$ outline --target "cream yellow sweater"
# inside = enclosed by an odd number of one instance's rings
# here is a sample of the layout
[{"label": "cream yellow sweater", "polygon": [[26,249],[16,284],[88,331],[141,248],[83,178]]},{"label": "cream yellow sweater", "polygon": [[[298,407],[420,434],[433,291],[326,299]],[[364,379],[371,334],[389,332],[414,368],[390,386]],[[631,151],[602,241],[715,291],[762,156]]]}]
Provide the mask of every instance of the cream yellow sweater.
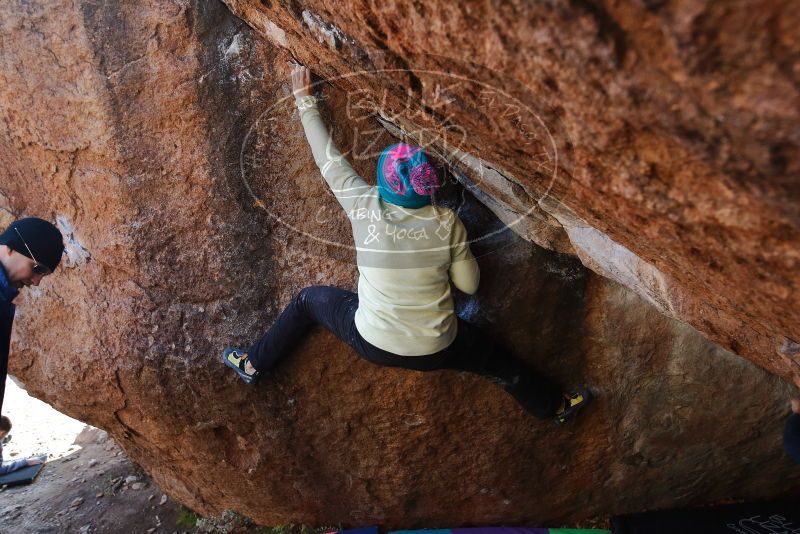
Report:
[{"label": "cream yellow sweater", "polygon": [[306,96],[296,101],[304,129],[316,163],[326,181],[350,220],[357,254],[359,307],[355,315],[355,324],[362,337],[376,347],[403,356],[416,356],[432,354],[447,347],[456,337],[457,324],[449,281],[462,291],[471,294],[478,290],[479,268],[470,250],[464,225],[452,210],[431,205],[416,209],[409,209],[385,202],[379,196],[377,187],[370,185],[359,176],[335,146],[320,116],[315,96]]}]

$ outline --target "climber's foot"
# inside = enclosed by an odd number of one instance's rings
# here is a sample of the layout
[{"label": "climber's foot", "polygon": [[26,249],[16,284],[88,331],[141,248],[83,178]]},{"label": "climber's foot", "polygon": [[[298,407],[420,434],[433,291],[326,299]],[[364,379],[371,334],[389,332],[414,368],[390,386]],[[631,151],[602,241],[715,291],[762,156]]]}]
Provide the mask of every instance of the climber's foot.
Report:
[{"label": "climber's foot", "polygon": [[253,367],[249,360],[248,355],[245,350],[228,347],[223,351],[222,358],[224,363],[235,371],[239,377],[249,385],[255,384],[260,377],[260,373]]},{"label": "climber's foot", "polygon": [[587,388],[581,387],[577,387],[563,394],[563,403],[559,409],[554,419],[555,423],[559,425],[563,424],[573,417],[580,410],[588,404],[594,397],[591,391]]}]

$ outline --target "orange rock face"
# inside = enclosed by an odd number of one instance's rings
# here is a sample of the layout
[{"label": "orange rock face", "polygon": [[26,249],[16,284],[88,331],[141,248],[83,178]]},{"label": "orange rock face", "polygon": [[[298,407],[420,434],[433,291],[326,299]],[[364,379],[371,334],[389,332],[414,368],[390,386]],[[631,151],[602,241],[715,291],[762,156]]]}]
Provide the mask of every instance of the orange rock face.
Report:
[{"label": "orange rock face", "polygon": [[[798,141],[796,13],[780,2],[696,6],[693,2],[571,2],[554,6],[386,3],[378,10],[365,5],[228,1],[232,14],[222,3],[154,0],[127,5],[80,2],[15,2],[0,8],[1,222],[27,213],[56,219],[67,238],[69,257],[58,274],[22,297],[15,329],[10,368],[37,395],[69,414],[106,429],[173,497],[204,514],[233,508],[264,524],[299,523],[404,527],[573,522],[600,515],[739,499],[769,498],[800,488],[779,447],[780,427],[792,389],[784,378],[797,377]],[[288,97],[288,60],[294,55],[322,76],[323,109],[336,139],[365,178],[374,179],[375,152],[402,134],[426,145],[452,180],[439,201],[460,210],[480,259],[483,283],[477,296],[458,299],[459,314],[485,327],[527,363],[564,384],[587,383],[597,386],[601,400],[570,427],[559,429],[527,417],[503,391],[480,379],[446,371],[425,374],[372,367],[327,333],[317,332],[255,391],[242,386],[217,360],[224,345],[248,343],[261,334],[300,287],[321,283],[353,288],[356,274],[347,222],[319,176]]]},{"label": "orange rock face", "polygon": [[362,5],[305,3],[302,10],[253,0],[225,0],[230,7],[261,34],[350,91],[369,91],[383,114],[398,118],[412,137],[438,137],[486,163],[517,189],[515,211],[531,215],[540,209],[555,214],[554,201],[578,217],[560,221],[566,229],[591,227],[594,235],[571,235],[573,246],[589,267],[630,287],[671,316],[691,324],[714,341],[783,376],[800,380],[800,312],[795,304],[800,293],[800,152],[800,97],[797,66],[799,12],[782,1],[728,2],[705,5],[690,1],[578,1],[549,4],[505,3],[501,9],[474,3],[382,3],[378,9]]}]

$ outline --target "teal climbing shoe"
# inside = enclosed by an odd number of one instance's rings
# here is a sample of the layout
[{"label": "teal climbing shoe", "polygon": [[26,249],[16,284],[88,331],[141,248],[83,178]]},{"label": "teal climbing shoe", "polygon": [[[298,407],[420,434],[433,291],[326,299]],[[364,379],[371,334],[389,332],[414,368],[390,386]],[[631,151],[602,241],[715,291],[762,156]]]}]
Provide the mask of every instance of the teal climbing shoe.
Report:
[{"label": "teal climbing shoe", "polygon": [[555,424],[560,425],[565,423],[570,419],[574,417],[577,412],[585,407],[594,397],[593,393],[588,388],[582,387],[577,387],[563,395],[564,404],[554,418]]},{"label": "teal climbing shoe", "polygon": [[260,377],[260,374],[257,370],[251,374],[246,372],[246,363],[248,356],[245,350],[228,347],[222,352],[222,360],[228,367],[232,368],[243,381],[249,385],[254,385]]}]

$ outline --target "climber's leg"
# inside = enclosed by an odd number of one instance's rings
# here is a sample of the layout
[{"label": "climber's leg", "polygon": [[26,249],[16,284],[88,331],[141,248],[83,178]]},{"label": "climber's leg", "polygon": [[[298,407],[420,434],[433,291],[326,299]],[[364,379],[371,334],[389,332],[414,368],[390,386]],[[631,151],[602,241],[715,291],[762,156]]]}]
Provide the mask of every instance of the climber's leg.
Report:
[{"label": "climber's leg", "polygon": [[445,358],[442,354],[419,357],[402,357],[375,347],[364,340],[357,331],[354,319],[358,304],[358,295],[352,292],[330,286],[313,286],[304,289],[296,296],[269,330],[247,350],[227,348],[223,355],[226,365],[234,369],[241,378],[250,384],[254,383],[261,373],[268,372],[289,354],[303,336],[307,334],[314,324],[320,324],[350,346],[363,358],[378,365],[423,370],[432,370],[440,367]]},{"label": "climber's leg", "polygon": [[800,464],[800,413],[792,413],[786,422],[783,439],[786,452],[796,463]]},{"label": "climber's leg", "polygon": [[449,347],[435,354],[424,356],[400,356],[375,347],[367,342],[355,331],[355,344],[350,343],[363,358],[377,365],[423,371],[430,371],[440,369],[452,369],[474,373],[486,378],[497,384],[507,391],[531,414],[541,419],[556,418],[557,422],[562,422],[570,417],[591,398],[587,390],[581,388],[574,393],[563,394],[558,386],[539,376],[513,358],[501,347],[495,344],[477,328],[459,319],[457,338]]},{"label": "climber's leg", "polygon": [[351,333],[354,315],[358,305],[358,299],[355,293],[338,288],[327,286],[311,286],[301,290],[285,309],[269,330],[247,350],[251,365],[260,372],[266,372],[270,370],[284,358],[288,356],[294,348],[314,324],[321,324],[341,339],[349,343],[348,337]]},{"label": "climber's leg", "polygon": [[455,341],[446,349],[447,357],[442,367],[478,374],[488,379],[510,393],[525,410],[538,418],[544,419],[553,418],[566,404],[560,388],[555,384],[538,375],[515,359],[502,347],[494,342],[476,327],[459,319],[458,326],[458,334]]}]

